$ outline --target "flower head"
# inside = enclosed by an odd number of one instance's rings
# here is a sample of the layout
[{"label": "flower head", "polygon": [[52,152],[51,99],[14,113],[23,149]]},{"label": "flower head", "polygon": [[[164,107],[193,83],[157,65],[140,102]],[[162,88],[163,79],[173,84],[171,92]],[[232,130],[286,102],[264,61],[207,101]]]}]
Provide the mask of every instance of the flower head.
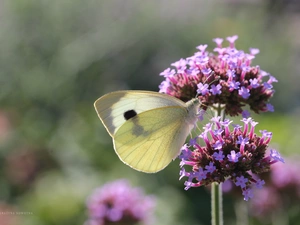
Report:
[{"label": "flower head", "polygon": [[[284,161],[278,152],[270,149],[270,153],[267,153],[268,146],[271,136],[270,132],[263,131],[261,137],[255,133],[255,126],[258,124],[252,118],[242,119],[243,126],[233,126],[233,130],[229,128],[230,120],[220,121],[220,117],[213,117],[209,125],[205,126],[203,135],[201,135],[206,146],[201,146],[197,143],[192,146],[185,145],[185,150],[180,155],[182,171],[180,172],[181,178],[185,176],[188,177],[188,182],[185,183],[187,189],[191,187],[197,187],[203,185],[208,185],[214,182],[222,183],[229,178],[236,186],[241,188],[245,201],[253,197],[252,187],[262,188],[264,181],[256,177],[256,175],[270,170],[270,165],[275,163]],[[190,171],[186,171],[188,166],[192,167]],[[217,130],[213,130],[213,127],[217,127]]]},{"label": "flower head", "polygon": [[198,51],[193,56],[183,59],[171,64],[175,69],[167,69],[160,74],[166,78],[159,86],[160,92],[165,93],[178,98],[184,101],[187,101],[193,98],[198,94],[198,97],[201,101],[204,109],[217,103],[225,105],[225,113],[232,116],[240,115],[243,111],[242,106],[249,105],[251,110],[257,113],[261,112],[274,111],[273,106],[268,103],[274,92],[272,83],[278,81],[274,77],[262,70],[257,66],[252,66],[252,61],[259,52],[258,49],[250,48],[250,54],[235,48],[235,42],[239,37],[235,35],[226,39],[229,43],[229,47],[222,47],[223,39],[217,37],[213,40],[217,46],[214,50],[214,54],[207,51],[207,45],[201,45],[197,47]]},{"label": "flower head", "polygon": [[87,202],[87,205],[89,213],[89,219],[86,223],[87,225],[91,225],[98,224],[96,225],[119,224],[130,225],[143,223],[147,223],[151,218],[151,214],[153,210],[155,205],[154,198],[150,196],[145,196],[140,188],[132,188],[126,180],[118,180],[113,182],[105,184],[104,186],[95,190],[89,198]]}]

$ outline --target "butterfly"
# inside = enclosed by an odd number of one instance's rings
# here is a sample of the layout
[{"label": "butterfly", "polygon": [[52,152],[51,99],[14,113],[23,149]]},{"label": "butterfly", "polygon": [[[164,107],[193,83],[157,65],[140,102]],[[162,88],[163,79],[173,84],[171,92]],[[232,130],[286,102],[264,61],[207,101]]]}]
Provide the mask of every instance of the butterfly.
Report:
[{"label": "butterfly", "polygon": [[198,109],[201,104],[198,98],[194,98],[186,103],[174,97],[162,93],[147,91],[117,91],[104,95],[94,102],[94,106],[99,117],[107,131],[112,138],[115,151],[121,161],[136,170],[148,173],[154,173],[163,169],[180,154],[180,150],[190,132],[194,127],[197,120],[197,115]]}]

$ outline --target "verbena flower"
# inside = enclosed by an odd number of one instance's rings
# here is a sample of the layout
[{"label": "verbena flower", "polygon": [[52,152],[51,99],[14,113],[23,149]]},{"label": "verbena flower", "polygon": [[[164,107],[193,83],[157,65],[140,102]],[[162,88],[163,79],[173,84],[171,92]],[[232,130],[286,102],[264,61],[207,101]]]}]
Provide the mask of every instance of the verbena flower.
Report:
[{"label": "verbena flower", "polygon": [[150,196],[145,196],[141,188],[134,188],[130,186],[126,180],[118,180],[113,182],[106,184],[100,188],[96,189],[88,199],[87,204],[89,215],[89,220],[84,224],[89,225],[112,225],[114,224],[119,225],[123,225],[146,224],[150,223],[152,219],[152,215],[155,205],[155,201],[154,197]]},{"label": "verbena flower", "polygon": [[[255,126],[258,124],[253,119],[249,118],[242,119],[243,125],[233,125],[230,128],[231,121],[227,119],[221,122],[220,117],[213,117],[211,122],[204,127],[202,133],[198,136],[202,138],[205,144],[201,145],[194,141],[190,141],[190,145],[183,145],[179,158],[181,159],[180,167],[182,167],[180,173],[180,179],[187,176],[187,181],[185,181],[185,191],[192,187],[198,187],[204,185],[208,185],[214,182],[220,183],[229,178],[236,186],[241,188],[245,201],[253,197],[252,187],[262,188],[264,181],[255,177],[254,175],[269,171],[271,165],[277,162],[285,162],[277,151],[271,149],[267,155],[268,145],[272,137],[272,133],[264,130],[260,131],[261,135],[255,134]],[[191,168],[188,170],[185,168]]]},{"label": "verbena flower", "polygon": [[222,46],[223,39],[219,38],[213,39],[217,46],[212,53],[206,50],[207,45],[201,45],[197,47],[198,51],[193,56],[183,59],[171,64],[175,69],[168,68],[160,74],[166,79],[159,86],[161,92],[178,98],[184,101],[188,101],[198,95],[204,109],[215,105],[216,104],[221,104],[225,106],[225,114],[232,116],[241,115],[243,111],[242,107],[248,104],[255,113],[270,111],[274,111],[273,106],[269,103],[269,99],[273,96],[274,91],[272,83],[277,82],[275,78],[266,72],[261,70],[259,66],[252,66],[252,61],[260,50],[252,48],[248,54],[235,48],[235,41],[238,37],[234,36],[226,38],[230,45],[227,48]]},{"label": "verbena flower", "polygon": [[[269,111],[274,112],[274,107],[268,102],[275,92],[272,84],[278,80],[257,66],[252,66],[252,61],[259,52],[259,49],[250,49],[249,54],[235,48],[235,42],[239,36],[227,37],[230,46],[222,47],[223,39],[217,38],[213,40],[217,45],[213,53],[207,51],[207,45],[201,45],[197,47],[198,51],[194,55],[171,64],[175,69],[167,69],[160,74],[166,79],[159,86],[161,92],[178,98],[182,100],[187,101],[197,96],[201,102],[201,108],[205,110],[210,107],[218,116],[212,118],[211,122],[205,125],[201,134],[191,139],[189,143],[182,147],[180,156],[181,162],[180,178],[187,177],[185,184],[185,190],[194,187],[215,183],[222,183],[229,178],[240,189],[246,201],[253,197],[253,187],[260,188],[264,185],[265,181],[257,178],[257,174],[269,171],[271,165],[279,161],[285,162],[277,151],[272,149],[267,153],[268,146],[273,134],[265,130],[260,131],[260,135],[255,133],[256,122],[250,118],[250,112],[242,108],[247,105],[256,113]],[[243,125],[230,125],[232,121],[225,119],[227,115],[232,116],[242,115]],[[225,116],[221,122],[220,114]],[[204,145],[199,144],[201,139]]]}]

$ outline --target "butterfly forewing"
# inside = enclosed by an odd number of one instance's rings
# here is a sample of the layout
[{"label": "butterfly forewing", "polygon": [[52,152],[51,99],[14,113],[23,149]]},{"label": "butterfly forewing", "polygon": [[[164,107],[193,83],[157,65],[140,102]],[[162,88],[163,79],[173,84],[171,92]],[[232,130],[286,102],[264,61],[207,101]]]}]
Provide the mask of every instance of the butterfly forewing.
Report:
[{"label": "butterfly forewing", "polygon": [[96,110],[100,119],[103,123],[107,130],[109,134],[113,137],[119,128],[128,120],[124,117],[124,113],[133,110],[137,114],[153,109],[162,107],[171,106],[178,106],[185,107],[185,103],[173,97],[163,94],[154,92],[144,91],[117,91],[105,95],[99,98],[94,104]]}]

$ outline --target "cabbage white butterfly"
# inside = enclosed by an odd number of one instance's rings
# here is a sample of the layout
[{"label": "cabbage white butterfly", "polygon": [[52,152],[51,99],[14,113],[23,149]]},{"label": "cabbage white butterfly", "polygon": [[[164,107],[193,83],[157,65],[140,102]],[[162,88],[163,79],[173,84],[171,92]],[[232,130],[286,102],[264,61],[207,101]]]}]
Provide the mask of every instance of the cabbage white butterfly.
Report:
[{"label": "cabbage white butterfly", "polygon": [[119,157],[124,163],[137,170],[148,173],[154,173],[159,171],[166,167],[169,163],[179,155],[181,148],[194,125],[197,120],[197,115],[198,109],[201,104],[198,98],[193,99],[185,103],[177,98],[162,93],[147,91],[117,91],[104,95],[95,101],[94,106],[99,117],[108,132],[112,138],[115,151]]}]

